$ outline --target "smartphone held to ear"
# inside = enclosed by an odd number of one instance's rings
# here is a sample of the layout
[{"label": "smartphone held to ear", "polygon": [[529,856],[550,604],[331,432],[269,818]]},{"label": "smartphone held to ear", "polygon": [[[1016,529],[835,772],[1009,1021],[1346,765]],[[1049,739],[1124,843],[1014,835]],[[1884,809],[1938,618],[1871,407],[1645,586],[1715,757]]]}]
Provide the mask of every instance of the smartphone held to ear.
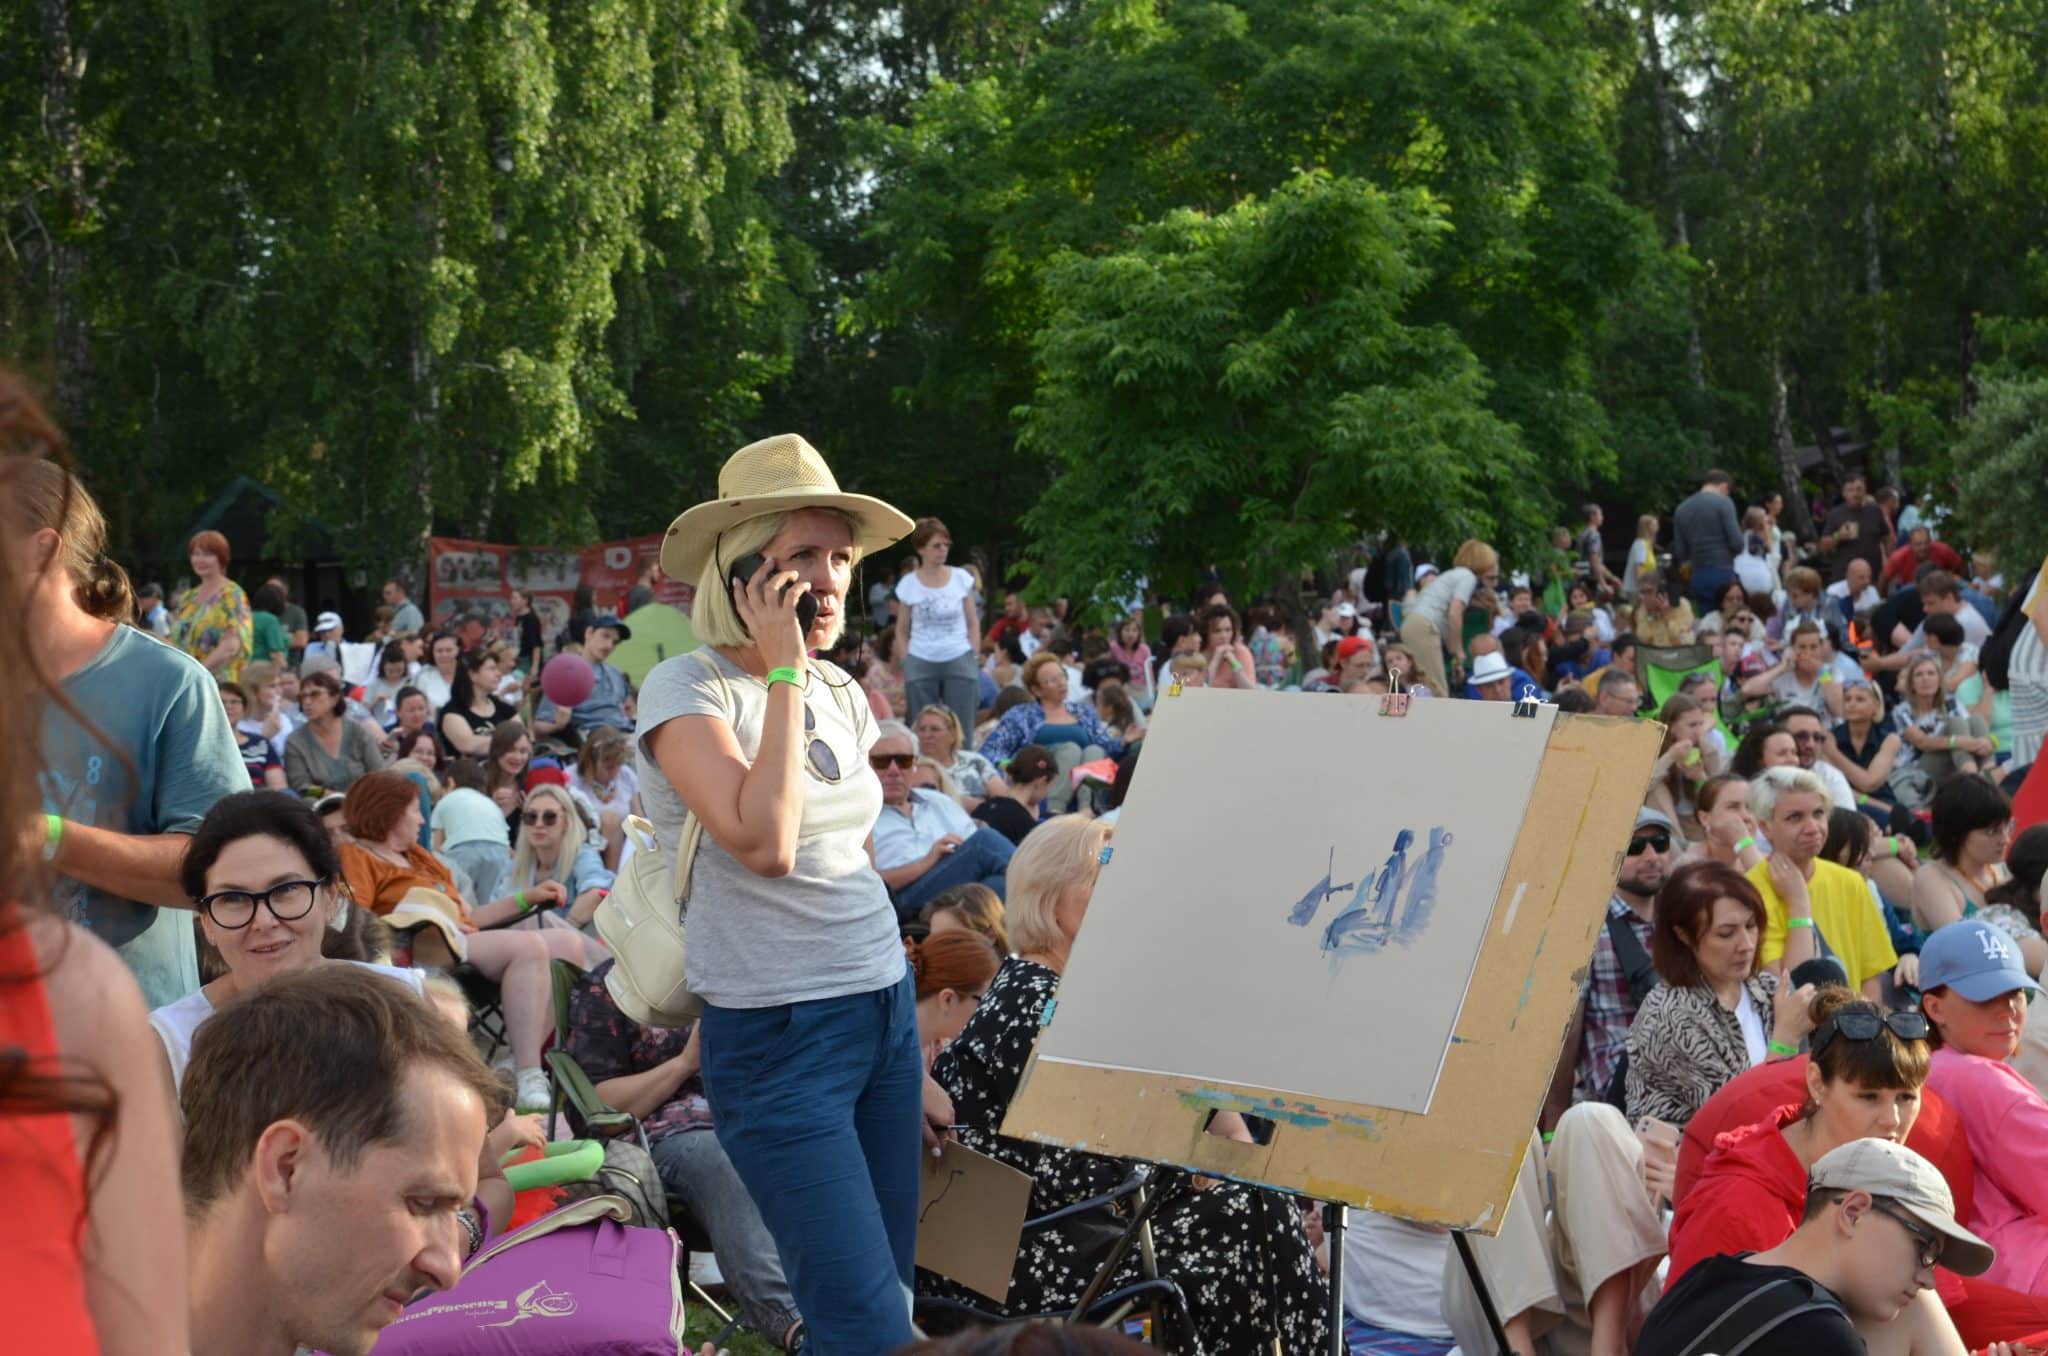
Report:
[{"label": "smartphone held to ear", "polygon": [[[744,590],[766,562],[764,553],[756,552],[748,554],[732,564],[729,571],[729,584],[735,591]],[[796,601],[796,613],[801,632],[807,637],[815,622],[820,603],[815,595],[807,592]]]}]

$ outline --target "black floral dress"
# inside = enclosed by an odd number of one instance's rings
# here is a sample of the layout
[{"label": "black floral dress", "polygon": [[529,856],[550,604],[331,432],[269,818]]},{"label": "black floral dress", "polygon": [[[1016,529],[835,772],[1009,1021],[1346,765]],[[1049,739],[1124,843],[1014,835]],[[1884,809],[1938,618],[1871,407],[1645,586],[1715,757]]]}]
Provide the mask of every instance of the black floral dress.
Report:
[{"label": "black floral dress", "polygon": [[[1213,1356],[1271,1351],[1274,1338],[1289,1356],[1328,1349],[1328,1288],[1291,1200],[1273,1191],[1227,1182],[1198,1191],[1187,1174],[1170,1168],[1155,1178],[1162,1198],[1153,1226],[1159,1269],[1180,1284],[1195,1319],[1200,1352]],[[1014,957],[1005,960],[976,1013],[936,1061],[932,1072],[953,1099],[960,1142],[1029,1174],[1035,1180],[1028,1212],[1034,1217],[1114,1189],[1128,1173],[1122,1160],[997,1135],[1060,977],[1047,967]],[[1005,1313],[1053,1312],[1071,1307],[1094,1274],[1094,1255],[1078,1256],[1075,1242],[1060,1229],[1028,1234],[1020,1245]],[[987,1306],[990,1301],[922,1269],[917,1276],[919,1291]],[[1139,1263],[1134,1254],[1116,1275],[1116,1287],[1139,1280]]]}]

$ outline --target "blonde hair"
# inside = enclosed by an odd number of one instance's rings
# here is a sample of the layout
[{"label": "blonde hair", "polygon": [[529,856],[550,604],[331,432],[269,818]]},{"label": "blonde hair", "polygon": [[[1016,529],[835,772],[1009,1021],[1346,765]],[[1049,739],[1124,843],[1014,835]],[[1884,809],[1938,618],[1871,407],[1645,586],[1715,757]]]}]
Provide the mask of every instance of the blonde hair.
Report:
[{"label": "blonde hair", "polygon": [[861,524],[854,515],[838,509],[814,507],[765,514],[742,521],[720,533],[696,580],[690,616],[694,633],[700,643],[720,647],[745,647],[753,642],[733,603],[726,575],[732,564],[755,552],[760,552],[779,535],[797,512],[810,511],[828,514],[846,523],[851,529],[853,562],[857,566],[861,557]]},{"label": "blonde hair", "polygon": [[1005,923],[1006,912],[1002,901],[989,887],[970,881],[943,891],[921,911],[921,919],[928,927],[938,913],[952,914],[969,930],[988,938],[1003,955],[1012,950]]},{"label": "blonde hair", "polygon": [[935,758],[925,755],[918,755],[915,766],[931,769],[935,774],[939,790],[957,803],[963,799],[958,785],[951,776],[949,768]]},{"label": "blonde hair", "polygon": [[1476,575],[1482,576],[1498,568],[1498,555],[1490,545],[1476,539],[1467,539],[1458,549],[1453,560],[1453,568],[1466,568]]},{"label": "blonde hair", "polygon": [[956,757],[965,744],[965,736],[957,714],[948,706],[940,703],[933,703],[927,705],[914,714],[913,722],[920,721],[927,715],[936,715],[944,720],[950,729],[953,741],[953,749]]},{"label": "blonde hair", "polygon": [[1100,867],[1100,854],[1112,830],[1098,819],[1066,814],[1036,827],[1016,850],[1007,870],[1005,908],[1012,944],[1021,954],[1062,948],[1067,940],[1058,927],[1056,912],[1060,900],[1074,887],[1092,888]]},{"label": "blonde hair", "polygon": [[[555,800],[565,813],[552,870],[547,878],[566,884],[574,869],[577,857],[586,841],[586,831],[581,813],[572,794],[565,787],[552,783],[542,783],[527,792],[522,811],[536,809],[543,798]],[[529,834],[521,833],[519,847],[513,855],[506,884],[510,889],[523,889],[538,884],[537,862]]]}]

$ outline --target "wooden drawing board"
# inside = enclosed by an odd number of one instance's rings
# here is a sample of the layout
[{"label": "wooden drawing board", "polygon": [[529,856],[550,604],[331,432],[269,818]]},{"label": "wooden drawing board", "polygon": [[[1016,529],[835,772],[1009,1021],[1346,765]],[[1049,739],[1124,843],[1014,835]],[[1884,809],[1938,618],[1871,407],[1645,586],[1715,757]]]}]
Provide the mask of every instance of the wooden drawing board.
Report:
[{"label": "wooden drawing board", "polygon": [[[1557,1061],[1664,731],[1654,722],[1558,714],[1550,733],[1429,1110],[1415,1114],[1232,1083],[1032,1058],[1001,1130],[1008,1135],[1110,1155],[1162,1162],[1439,1226],[1497,1234]],[[1278,1129],[1266,1146],[1206,1135],[1202,1127],[1216,1110],[1235,1110],[1275,1121]],[[1200,928],[1201,901],[1159,901],[1161,927]],[[1259,1022],[1258,993],[1251,987],[1217,994],[1248,1022]],[[1513,719],[1506,705],[1471,703],[1472,719]],[[1357,1058],[1370,1060],[1375,1039],[1402,1039],[1392,1031],[1357,1041]],[[1089,944],[1085,925],[1074,946],[1077,957]],[[1145,792],[1142,764],[1130,796]],[[1400,776],[1431,776],[1428,769],[1402,769]],[[1355,755],[1371,766],[1369,748]]]}]

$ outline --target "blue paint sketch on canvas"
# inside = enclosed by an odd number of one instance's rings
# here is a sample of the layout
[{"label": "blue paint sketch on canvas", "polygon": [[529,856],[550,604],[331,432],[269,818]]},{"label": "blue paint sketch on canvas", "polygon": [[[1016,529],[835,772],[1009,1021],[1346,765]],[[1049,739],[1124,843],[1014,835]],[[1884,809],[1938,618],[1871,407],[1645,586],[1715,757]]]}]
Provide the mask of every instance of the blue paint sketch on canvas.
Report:
[{"label": "blue paint sketch on canvas", "polygon": [[1288,922],[1295,926],[1305,926],[1311,921],[1325,899],[1339,891],[1349,888],[1349,884],[1333,886],[1334,846],[1330,855],[1330,868],[1320,882],[1299,900],[1289,912]]},{"label": "blue paint sketch on canvas", "polygon": [[1322,930],[1319,949],[1332,957],[1333,972],[1346,955],[1379,952],[1391,942],[1409,948],[1426,932],[1436,905],[1438,878],[1454,836],[1441,825],[1428,829],[1428,844],[1418,860],[1410,860],[1417,833],[1406,827],[1397,831],[1389,856],[1377,872],[1365,874],[1355,885],[1334,885],[1334,847],[1324,877],[1290,907],[1287,922],[1303,928],[1313,921],[1324,901],[1349,888],[1350,900]]}]

